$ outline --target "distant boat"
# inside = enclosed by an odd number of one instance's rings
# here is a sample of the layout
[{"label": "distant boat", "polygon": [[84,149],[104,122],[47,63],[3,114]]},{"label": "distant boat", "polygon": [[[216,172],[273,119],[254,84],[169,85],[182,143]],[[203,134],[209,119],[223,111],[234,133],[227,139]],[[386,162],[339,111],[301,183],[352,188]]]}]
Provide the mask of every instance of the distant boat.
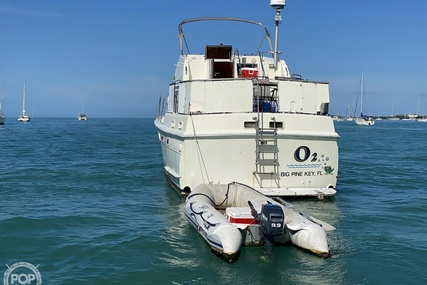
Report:
[{"label": "distant boat", "polygon": [[352,112],[350,106],[347,106],[346,116],[345,116],[344,120],[347,121],[353,121]]},{"label": "distant boat", "polygon": [[394,105],[392,102],[392,116],[387,119],[391,121],[396,121],[400,120],[400,118],[396,116],[394,116]]},{"label": "distant boat", "polygon": [[344,121],[343,117],[336,115],[337,116],[333,116],[332,119],[335,121]]},{"label": "distant boat", "polygon": [[87,118],[86,114],[82,113],[81,112],[78,116],[78,120],[81,121],[86,121],[87,119]]},{"label": "distant boat", "polygon": [[365,125],[370,126],[375,124],[375,120],[373,118],[369,117],[358,117],[354,118],[354,121],[356,125]]},{"label": "distant boat", "polygon": [[4,125],[5,121],[5,117],[2,111],[1,98],[0,99],[0,125]]},{"label": "distant boat", "polygon": [[21,114],[18,118],[18,121],[21,122],[28,122],[30,121],[30,117],[27,115],[26,110],[26,79],[24,76],[23,98],[22,112]]},{"label": "distant boat", "polygon": [[83,112],[83,96],[82,99],[82,107],[81,112],[78,116],[78,120],[81,121],[86,121],[88,119],[86,114]]},{"label": "distant boat", "polygon": [[416,121],[419,122],[427,122],[427,118],[426,116],[422,116],[418,115],[420,114],[420,100],[419,98],[417,108]]},{"label": "distant boat", "polygon": [[361,116],[359,117],[355,117],[354,120],[355,124],[358,125],[365,125],[370,126],[375,124],[375,120],[371,117],[369,117],[363,114],[363,105],[364,85],[364,76],[362,71],[362,73],[360,83],[360,108]]}]

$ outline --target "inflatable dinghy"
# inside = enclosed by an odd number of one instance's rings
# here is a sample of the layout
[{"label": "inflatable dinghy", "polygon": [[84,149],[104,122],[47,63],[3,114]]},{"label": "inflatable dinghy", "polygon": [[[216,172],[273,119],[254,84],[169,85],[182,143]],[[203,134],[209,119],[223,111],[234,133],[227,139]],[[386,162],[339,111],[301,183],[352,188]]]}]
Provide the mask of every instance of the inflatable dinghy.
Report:
[{"label": "inflatable dinghy", "polygon": [[199,232],[215,253],[229,262],[234,262],[238,257],[242,245],[266,245],[270,250],[273,245],[286,244],[291,244],[322,257],[330,257],[330,252],[327,240],[326,230],[333,230],[334,228],[328,224],[315,219],[297,210],[290,204],[279,198],[268,197],[248,186],[235,182],[228,184],[201,184],[194,188],[186,199],[184,209],[185,215],[190,224]]}]

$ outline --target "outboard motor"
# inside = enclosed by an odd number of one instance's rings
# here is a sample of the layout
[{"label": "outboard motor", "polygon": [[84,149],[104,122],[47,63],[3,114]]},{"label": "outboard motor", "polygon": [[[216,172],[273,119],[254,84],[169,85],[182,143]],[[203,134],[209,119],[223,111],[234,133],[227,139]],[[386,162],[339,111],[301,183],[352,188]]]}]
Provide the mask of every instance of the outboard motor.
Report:
[{"label": "outboard motor", "polygon": [[264,236],[272,236],[272,237],[280,235],[283,233],[284,221],[284,214],[282,209],[279,205],[273,204],[266,204],[262,206],[260,223],[262,232],[263,232]]},{"label": "outboard motor", "polygon": [[284,231],[284,225],[285,219],[283,209],[279,205],[273,204],[264,204],[261,209],[261,213],[259,215],[250,201],[247,201],[251,209],[251,213],[254,217],[260,224],[261,232],[265,241],[266,248],[266,252],[269,253],[271,252],[274,241],[275,236],[282,235]]}]

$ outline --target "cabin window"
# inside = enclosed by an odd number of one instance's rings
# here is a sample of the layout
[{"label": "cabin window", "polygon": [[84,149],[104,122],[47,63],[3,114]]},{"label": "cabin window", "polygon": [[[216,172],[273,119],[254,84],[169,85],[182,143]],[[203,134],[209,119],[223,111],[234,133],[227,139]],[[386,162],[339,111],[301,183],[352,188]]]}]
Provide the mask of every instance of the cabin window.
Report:
[{"label": "cabin window", "polygon": [[279,122],[271,121],[269,123],[269,127],[272,128],[283,128],[283,122]]},{"label": "cabin window", "polygon": [[173,111],[175,113],[179,112],[178,111],[178,103],[179,89],[176,85],[174,91]]},{"label": "cabin window", "polygon": [[245,121],[244,123],[244,127],[247,128],[256,128],[257,125],[255,121]]}]

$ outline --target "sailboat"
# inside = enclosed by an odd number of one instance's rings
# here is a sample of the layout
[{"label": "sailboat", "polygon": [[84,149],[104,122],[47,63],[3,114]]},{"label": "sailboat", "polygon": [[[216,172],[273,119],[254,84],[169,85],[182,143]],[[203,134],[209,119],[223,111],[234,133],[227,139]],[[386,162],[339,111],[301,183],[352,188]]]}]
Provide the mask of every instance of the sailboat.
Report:
[{"label": "sailboat", "polygon": [[82,99],[82,109],[80,114],[79,112],[78,119],[80,121],[85,121],[87,120],[87,116],[83,111],[83,96]]},{"label": "sailboat", "polygon": [[360,107],[361,115],[360,117],[356,117],[355,115],[354,121],[356,125],[365,125],[369,126],[374,125],[375,121],[372,117],[369,117],[363,114],[363,105],[364,85],[364,76],[362,71],[362,73],[360,83]]},{"label": "sailboat", "polygon": [[23,99],[22,112],[20,116],[18,117],[18,121],[21,122],[28,122],[30,121],[30,117],[27,115],[26,110],[26,77],[24,77],[23,95]]},{"label": "sailboat", "polygon": [[420,114],[420,99],[418,100],[417,111],[417,116],[416,121],[419,122],[427,122],[427,116],[422,116],[418,115]]},{"label": "sailboat", "polygon": [[4,125],[5,121],[5,117],[2,111],[1,98],[0,96],[0,125]]},{"label": "sailboat", "polygon": [[353,121],[352,113],[353,113],[352,111],[353,107],[350,108],[349,104],[347,107],[347,108],[345,120],[348,121]]},{"label": "sailboat", "polygon": [[400,118],[396,116],[394,116],[394,105],[392,102],[392,116],[388,118],[388,120],[395,121],[401,120],[400,119]]},{"label": "sailboat", "polygon": [[87,118],[86,114],[82,113],[81,112],[78,116],[78,120],[81,121],[86,121],[87,119]]}]

